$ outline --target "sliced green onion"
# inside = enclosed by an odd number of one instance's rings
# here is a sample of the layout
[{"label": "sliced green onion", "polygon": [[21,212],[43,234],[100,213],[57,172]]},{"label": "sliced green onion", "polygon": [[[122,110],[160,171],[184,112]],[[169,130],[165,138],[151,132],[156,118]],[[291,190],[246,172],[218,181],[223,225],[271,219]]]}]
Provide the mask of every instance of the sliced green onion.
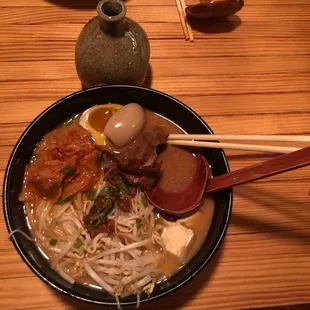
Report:
[{"label": "sliced green onion", "polygon": [[74,168],[70,166],[67,166],[63,168],[62,171],[63,174],[68,175],[66,174],[71,174],[74,170]]},{"label": "sliced green onion", "polygon": [[103,221],[113,209],[114,207],[114,202],[110,199],[108,200],[107,200],[105,208],[104,208],[99,217],[101,221]]},{"label": "sliced green onion", "polygon": [[120,191],[122,195],[125,194],[129,193],[130,191],[127,185],[121,180],[119,181]]},{"label": "sliced green onion", "polygon": [[73,200],[73,196],[69,196],[69,197],[65,199],[59,198],[57,202],[58,205],[63,205],[65,203]]},{"label": "sliced green onion", "polygon": [[86,194],[87,198],[90,200],[94,200],[95,199],[96,191],[93,189],[89,190]]},{"label": "sliced green onion", "polygon": [[99,194],[101,196],[111,195],[115,196],[119,194],[119,191],[117,189],[110,187],[106,187],[102,188],[102,189]]},{"label": "sliced green onion", "polygon": [[79,249],[82,245],[83,244],[81,239],[78,238],[74,244],[74,248],[77,249]]},{"label": "sliced green onion", "polygon": [[137,228],[137,230],[140,230],[142,228],[143,224],[141,220],[137,220],[136,224]]},{"label": "sliced green onion", "polygon": [[109,187],[106,187],[102,188],[99,195],[104,196],[110,194],[111,190],[111,188]]},{"label": "sliced green onion", "polygon": [[49,243],[51,246],[55,246],[57,243],[57,239],[51,239]]},{"label": "sliced green onion", "polygon": [[114,208],[114,204],[113,200],[109,199],[106,202],[106,204],[103,210],[95,220],[91,221],[90,225],[94,227],[98,227],[102,224],[109,214]]},{"label": "sliced green onion", "polygon": [[66,202],[61,198],[59,198],[57,202],[58,205],[62,205]]},{"label": "sliced green onion", "polygon": [[74,123],[74,119],[72,118],[70,119],[63,124],[68,125],[69,125]]},{"label": "sliced green onion", "polygon": [[148,201],[145,195],[142,195],[141,197],[141,201],[144,207],[147,207],[148,205]]}]

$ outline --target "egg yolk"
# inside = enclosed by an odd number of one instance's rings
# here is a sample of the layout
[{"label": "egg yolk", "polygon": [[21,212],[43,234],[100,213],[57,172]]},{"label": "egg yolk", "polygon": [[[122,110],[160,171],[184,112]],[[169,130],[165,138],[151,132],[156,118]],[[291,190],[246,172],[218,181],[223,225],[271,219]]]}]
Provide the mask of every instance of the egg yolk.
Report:
[{"label": "egg yolk", "polygon": [[106,108],[99,108],[91,112],[88,118],[88,122],[91,128],[102,134],[107,123],[112,116],[117,110],[118,109]]}]

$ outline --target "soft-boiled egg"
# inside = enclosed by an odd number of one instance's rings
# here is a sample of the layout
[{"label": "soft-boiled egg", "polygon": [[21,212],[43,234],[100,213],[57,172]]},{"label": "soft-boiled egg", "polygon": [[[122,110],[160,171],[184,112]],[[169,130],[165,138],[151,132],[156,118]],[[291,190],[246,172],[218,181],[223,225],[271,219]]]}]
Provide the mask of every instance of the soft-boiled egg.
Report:
[{"label": "soft-boiled egg", "polygon": [[80,125],[88,131],[89,131],[97,145],[106,145],[107,141],[107,138],[104,133],[105,128],[109,120],[122,106],[117,104],[105,104],[103,105],[98,105],[88,109],[81,115],[79,122]]},{"label": "soft-boiled egg", "polygon": [[128,144],[140,133],[144,126],[146,121],[145,113],[143,108],[139,105],[135,103],[130,103],[122,107],[113,114],[109,119],[105,127],[103,132],[116,147],[117,148],[122,148]]}]

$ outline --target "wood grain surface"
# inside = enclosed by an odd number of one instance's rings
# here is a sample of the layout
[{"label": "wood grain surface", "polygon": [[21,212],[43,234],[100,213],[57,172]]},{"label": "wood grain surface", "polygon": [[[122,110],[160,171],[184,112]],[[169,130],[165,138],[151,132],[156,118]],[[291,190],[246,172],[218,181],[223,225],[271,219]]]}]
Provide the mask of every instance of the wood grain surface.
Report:
[{"label": "wood grain surface", "polygon": [[[151,46],[151,74],[147,85],[175,96],[200,114],[217,134],[310,134],[310,0],[246,0],[243,10],[226,21],[193,24],[195,43],[184,42],[182,30],[174,0],[127,0],[128,16],[141,24],[148,34]],[[147,304],[140,308],[153,310],[256,309],[274,307],[278,309],[310,309],[310,168],[307,167],[236,188],[234,192],[234,204],[232,217],[224,243],[210,265],[185,287],[161,300]],[[2,183],[8,158],[17,140],[30,121],[44,109],[62,97],[82,88],[74,67],[74,50],[76,38],[85,23],[95,15],[96,0],[0,0],[0,178]],[[0,223],[0,309],[25,309],[64,310],[99,309],[63,297],[42,283],[23,262],[8,239],[7,229],[1,212]],[[240,151],[226,151],[232,170],[268,159],[271,155]],[[196,4],[199,0],[187,0],[187,4]]]}]

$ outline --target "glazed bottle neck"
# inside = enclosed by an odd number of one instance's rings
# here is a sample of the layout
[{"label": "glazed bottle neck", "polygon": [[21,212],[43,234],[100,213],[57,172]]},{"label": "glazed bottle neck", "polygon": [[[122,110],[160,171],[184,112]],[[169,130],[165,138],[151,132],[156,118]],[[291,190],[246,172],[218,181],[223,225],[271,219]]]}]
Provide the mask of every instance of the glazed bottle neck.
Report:
[{"label": "glazed bottle neck", "polygon": [[98,3],[97,8],[97,13],[100,18],[101,18],[103,30],[107,31],[109,34],[114,35],[112,34],[117,35],[118,32],[122,30],[120,26],[126,14],[126,7],[122,0],[102,0]]}]

